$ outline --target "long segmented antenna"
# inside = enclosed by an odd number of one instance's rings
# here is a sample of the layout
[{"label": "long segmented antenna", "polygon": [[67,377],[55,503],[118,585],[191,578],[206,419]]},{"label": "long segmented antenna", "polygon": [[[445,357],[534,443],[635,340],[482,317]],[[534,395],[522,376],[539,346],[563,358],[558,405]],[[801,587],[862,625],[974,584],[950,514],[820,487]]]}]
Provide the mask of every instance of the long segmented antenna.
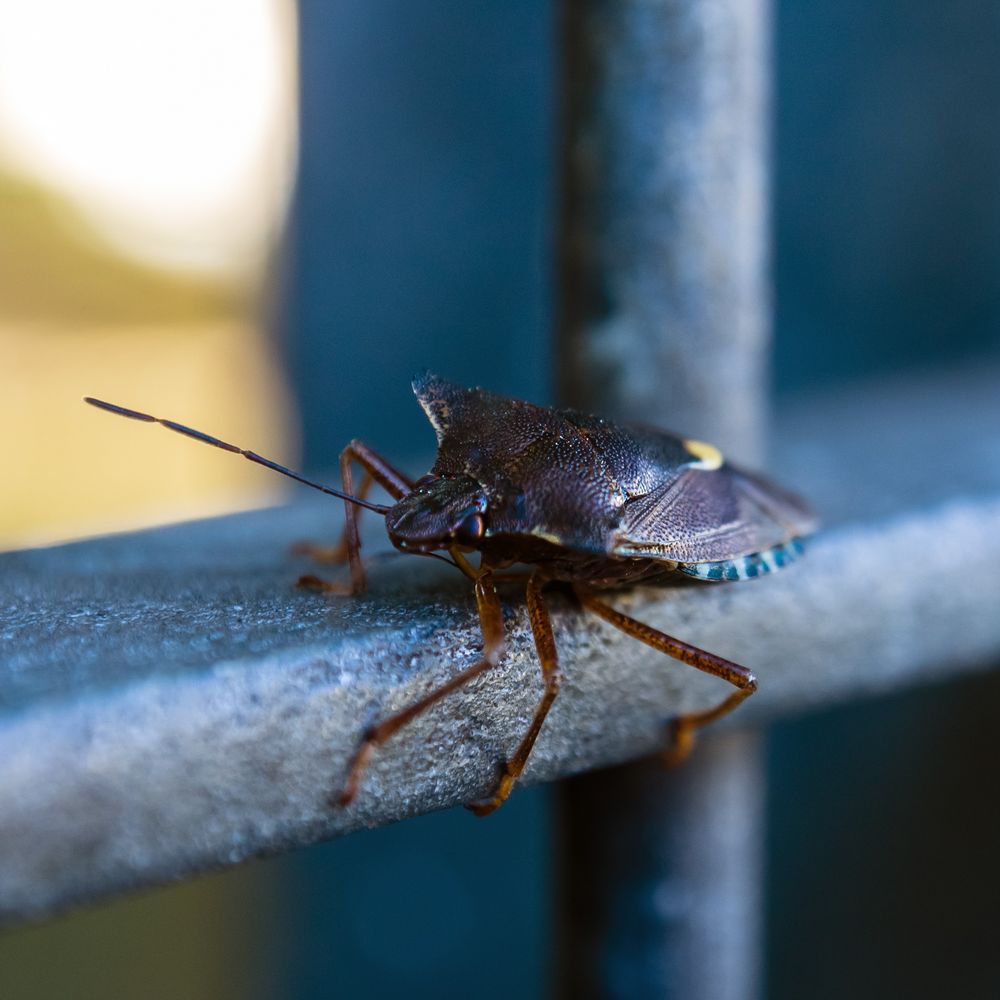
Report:
[{"label": "long segmented antenna", "polygon": [[171,430],[226,451],[241,455],[250,461],[270,469],[326,494],[337,497],[366,508],[383,515],[389,512],[390,507],[369,502],[310,480],[295,472],[255,453],[238,447],[200,431],[172,421],[129,409],[91,397],[84,397],[85,402],[96,407],[121,416],[149,423],[157,423]]}]

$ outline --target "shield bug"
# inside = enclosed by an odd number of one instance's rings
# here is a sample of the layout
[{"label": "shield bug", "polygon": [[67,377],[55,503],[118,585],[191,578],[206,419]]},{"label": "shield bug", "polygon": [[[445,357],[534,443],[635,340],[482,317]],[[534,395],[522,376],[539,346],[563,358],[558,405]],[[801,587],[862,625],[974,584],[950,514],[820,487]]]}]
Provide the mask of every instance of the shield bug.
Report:
[{"label": "shield bug", "polygon": [[[813,513],[804,501],[763,478],[732,465],[711,445],[651,428],[625,425],[571,410],[546,408],[474,388],[465,388],[426,372],[413,380],[413,390],[438,438],[437,458],[428,474],[414,481],[361,442],[353,440],[340,455],[341,491],[319,484],[263,457],[177,423],[89,398],[86,402],[126,417],[155,423],[244,457],[345,501],[346,523],[340,545],[330,548],[306,547],[318,559],[350,565],[349,587],[303,576],[301,584],[335,592],[358,593],[366,587],[358,530],[359,507],[383,515],[389,539],[399,552],[446,558],[472,579],[483,636],[483,654],[477,662],[419,700],[366,730],[338,799],[345,806],[357,795],[365,767],[375,749],[427,708],[499,662],[504,646],[503,616],[496,585],[504,569],[521,563],[532,567],[526,588],[529,617],[545,688],[530,725],[510,759],[503,763],[493,797],[468,805],[479,816],[493,811],[505,801],[523,770],[559,688],[560,667],[544,591],[552,585],[569,586],[585,609],[653,648],[728,682],[735,689],[713,708],[674,717],[667,761],[678,762],[689,753],[697,729],[729,713],[756,690],[756,678],[747,668],[683,642],[623,614],[605,600],[604,591],[681,576],[704,582],[741,581],[769,574],[799,557],[802,538],[816,527]],[[365,499],[375,482],[396,501],[389,507]],[[365,471],[356,492],[352,475],[355,464]],[[478,567],[467,556],[479,552]]]}]

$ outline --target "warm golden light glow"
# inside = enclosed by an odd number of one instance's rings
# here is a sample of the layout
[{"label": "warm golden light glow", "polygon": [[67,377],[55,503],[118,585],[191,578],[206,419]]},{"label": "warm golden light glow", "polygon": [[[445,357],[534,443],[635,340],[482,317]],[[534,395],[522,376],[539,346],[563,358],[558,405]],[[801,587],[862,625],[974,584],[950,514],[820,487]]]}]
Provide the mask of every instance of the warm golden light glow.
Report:
[{"label": "warm golden light glow", "polygon": [[294,5],[292,0],[31,0],[0,0],[0,379],[0,444],[5,470],[0,516],[0,549],[263,505],[284,496],[285,484],[242,461],[90,412],[80,398],[92,394],[155,410],[295,465],[290,407],[262,317],[255,309],[287,201],[294,155]]},{"label": "warm golden light glow", "polygon": [[0,153],[16,167],[73,196],[100,227],[120,244],[154,259],[228,270],[254,262],[286,198],[292,148],[293,6],[288,0],[43,0],[0,0]]}]

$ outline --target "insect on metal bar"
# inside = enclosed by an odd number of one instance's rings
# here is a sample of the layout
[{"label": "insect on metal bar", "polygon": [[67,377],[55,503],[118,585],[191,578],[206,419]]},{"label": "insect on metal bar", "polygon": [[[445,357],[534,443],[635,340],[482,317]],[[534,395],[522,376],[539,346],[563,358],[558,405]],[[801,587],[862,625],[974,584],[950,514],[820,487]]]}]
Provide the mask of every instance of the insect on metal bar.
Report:
[{"label": "insect on metal bar", "polygon": [[[519,563],[533,566],[526,588],[529,617],[545,687],[530,726],[511,757],[502,764],[493,797],[467,807],[484,816],[504,803],[524,767],[559,689],[560,667],[544,591],[552,584],[570,586],[584,608],[649,646],[728,682],[735,689],[712,709],[677,716],[671,721],[667,761],[677,763],[690,752],[697,729],[728,714],[756,690],[756,679],[749,669],[671,637],[618,611],[600,595],[604,591],[681,576],[711,582],[744,580],[770,574],[799,556],[802,537],[815,529],[815,516],[803,500],[759,476],[731,465],[714,446],[647,427],[627,426],[574,411],[545,408],[475,388],[465,388],[426,372],[413,380],[413,391],[437,434],[438,454],[430,472],[414,482],[360,441],[352,441],[340,455],[342,491],[321,485],[265,458],[178,423],[89,398],[86,402],[126,417],[155,423],[244,457],[345,501],[346,525],[338,547],[304,549],[324,561],[349,564],[350,586],[304,577],[299,582],[320,590],[352,594],[366,587],[358,530],[359,507],[383,515],[390,540],[400,552],[448,558],[473,580],[484,645],[481,659],[429,694],[366,730],[337,800],[347,806],[359,792],[364,769],[377,748],[427,708],[499,662],[504,646],[502,609],[497,590],[497,571]],[[376,482],[396,501],[389,507],[365,499]],[[356,493],[352,476],[355,462],[365,471]],[[481,554],[478,567],[466,557],[471,551]]]}]

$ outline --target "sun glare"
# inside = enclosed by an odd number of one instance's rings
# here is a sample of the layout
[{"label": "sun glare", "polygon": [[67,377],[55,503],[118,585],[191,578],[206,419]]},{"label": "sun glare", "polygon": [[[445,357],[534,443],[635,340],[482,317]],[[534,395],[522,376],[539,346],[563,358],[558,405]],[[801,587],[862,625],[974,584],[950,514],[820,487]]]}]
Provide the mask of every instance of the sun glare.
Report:
[{"label": "sun glare", "polygon": [[291,0],[39,0],[0,0],[0,154],[9,162],[70,194],[103,232],[130,250],[165,262],[227,270],[245,268],[264,243],[262,237],[280,216],[292,168],[294,12]]}]

